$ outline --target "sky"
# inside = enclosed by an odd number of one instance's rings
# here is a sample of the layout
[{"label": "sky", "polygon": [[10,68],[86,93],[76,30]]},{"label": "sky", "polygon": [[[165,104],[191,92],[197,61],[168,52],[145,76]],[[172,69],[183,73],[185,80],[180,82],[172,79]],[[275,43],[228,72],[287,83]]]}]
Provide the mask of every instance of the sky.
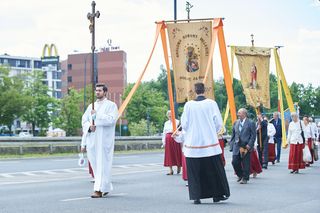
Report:
[{"label": "sky", "polygon": [[[284,72],[290,85],[293,81],[305,84],[311,83],[315,86],[320,86],[320,0],[315,0],[188,0],[193,6],[190,14],[191,18],[203,18],[224,17],[224,30],[226,43],[229,45],[250,46],[250,35],[254,33],[255,46],[273,47],[277,45],[284,46],[280,51],[280,56]],[[90,52],[91,42],[91,37],[88,26],[87,13],[91,11],[91,0],[0,0],[1,9],[0,18],[0,55],[5,53],[15,56],[41,57],[43,45],[54,43],[57,47],[61,60],[67,59],[67,55],[76,52]],[[127,73],[129,82],[135,82],[144,67],[152,47],[156,28],[155,21],[173,19],[173,0],[96,0],[96,8],[101,13],[100,18],[96,20],[96,48],[108,46],[107,40],[111,38],[113,46],[118,46],[127,53]],[[160,66],[164,62],[160,39],[146,74],[143,80],[156,79],[160,72]],[[214,79],[223,77],[217,45],[213,60]],[[178,0],[178,19],[185,19],[187,15],[185,8],[186,1]],[[270,63],[270,71],[275,74],[275,64],[272,56]],[[235,76],[239,77],[237,70]]]}]

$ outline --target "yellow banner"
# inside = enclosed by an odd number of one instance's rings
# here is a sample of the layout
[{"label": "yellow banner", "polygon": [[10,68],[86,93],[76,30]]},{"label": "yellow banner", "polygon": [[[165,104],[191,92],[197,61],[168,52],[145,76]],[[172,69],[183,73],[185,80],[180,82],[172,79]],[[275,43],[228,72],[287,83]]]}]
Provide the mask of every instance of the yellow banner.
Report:
[{"label": "yellow banner", "polygon": [[[176,99],[179,104],[195,98],[194,84],[198,82],[203,82],[205,76],[207,64],[208,61],[212,35],[212,21],[206,22],[178,23],[167,24],[168,34],[171,53],[173,66],[176,95]],[[212,63],[208,73],[208,78],[205,83],[205,96],[214,99],[213,88],[213,82]]]},{"label": "yellow banner", "polygon": [[266,108],[270,109],[270,103],[269,80],[269,72],[270,52],[270,48],[250,47],[241,47],[237,46],[239,47],[235,47],[235,54],[237,58],[239,67],[240,76],[247,104],[257,108],[261,104]]}]

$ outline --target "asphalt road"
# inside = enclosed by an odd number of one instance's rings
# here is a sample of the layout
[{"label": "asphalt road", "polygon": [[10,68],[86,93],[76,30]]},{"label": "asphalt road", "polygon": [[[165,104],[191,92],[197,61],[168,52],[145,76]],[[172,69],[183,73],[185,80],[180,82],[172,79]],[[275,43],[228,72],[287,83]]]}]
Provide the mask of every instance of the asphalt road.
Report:
[{"label": "asphalt road", "polygon": [[166,176],[167,170],[162,166],[163,153],[124,154],[115,156],[113,170],[113,181],[115,190],[106,198],[93,199],[89,197],[92,192],[93,184],[86,168],[78,167],[76,156],[72,158],[48,158],[0,160],[0,213],[104,213],[136,213],[145,212],[149,213],[184,212],[294,212],[320,212],[320,166],[319,161],[309,168],[302,170],[300,174],[290,174],[287,168],[288,150],[284,150],[282,160],[279,164],[272,165],[255,179],[251,179],[247,185],[237,184],[231,164],[231,156],[229,152],[226,153],[227,164],[226,169],[231,191],[231,197],[225,202],[214,204],[211,199],[202,200],[202,205],[194,205],[188,198],[188,190],[180,175]]}]

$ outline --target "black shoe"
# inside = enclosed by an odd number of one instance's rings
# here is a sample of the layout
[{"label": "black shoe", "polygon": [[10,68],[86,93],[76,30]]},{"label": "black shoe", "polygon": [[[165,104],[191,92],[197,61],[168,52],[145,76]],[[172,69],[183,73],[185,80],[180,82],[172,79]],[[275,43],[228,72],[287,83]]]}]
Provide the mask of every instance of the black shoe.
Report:
[{"label": "black shoe", "polygon": [[277,160],[277,163],[280,163],[280,160]]},{"label": "black shoe", "polygon": [[267,166],[263,166],[262,168],[264,169],[268,169]]},{"label": "black shoe", "polygon": [[247,180],[243,179],[240,181],[240,184],[247,184]]},{"label": "black shoe", "polygon": [[196,199],[195,201],[194,199],[194,204],[201,204],[201,203],[200,199]]},{"label": "black shoe", "polygon": [[272,161],[272,165],[276,164],[275,163],[275,161]]},{"label": "black shoe", "polygon": [[295,173],[295,170],[293,170],[289,172],[292,174]]},{"label": "black shoe", "polygon": [[242,179],[242,177],[238,177],[237,182],[240,182]]},{"label": "black shoe", "polygon": [[226,200],[229,198],[225,196],[221,196],[219,197],[213,198],[213,202],[215,203]]},{"label": "black shoe", "polygon": [[297,170],[293,173],[298,174],[300,172]]}]

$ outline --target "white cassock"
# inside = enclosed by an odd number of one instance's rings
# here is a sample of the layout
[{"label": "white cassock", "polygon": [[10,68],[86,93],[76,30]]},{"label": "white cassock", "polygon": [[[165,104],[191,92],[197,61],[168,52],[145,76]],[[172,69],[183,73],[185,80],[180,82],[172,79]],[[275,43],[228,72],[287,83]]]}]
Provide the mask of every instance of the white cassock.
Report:
[{"label": "white cassock", "polygon": [[115,103],[106,99],[95,102],[95,124],[96,128],[95,132],[88,133],[88,131],[92,122],[92,114],[91,116],[92,105],[90,104],[82,117],[82,124],[83,134],[82,138],[81,147],[86,147],[87,151],[87,155],[94,173],[95,182],[94,185],[94,191],[109,192],[113,190],[113,187],[111,181],[111,174],[112,164],[114,149],[115,131],[115,127],[118,116],[118,111],[117,107]]}]

